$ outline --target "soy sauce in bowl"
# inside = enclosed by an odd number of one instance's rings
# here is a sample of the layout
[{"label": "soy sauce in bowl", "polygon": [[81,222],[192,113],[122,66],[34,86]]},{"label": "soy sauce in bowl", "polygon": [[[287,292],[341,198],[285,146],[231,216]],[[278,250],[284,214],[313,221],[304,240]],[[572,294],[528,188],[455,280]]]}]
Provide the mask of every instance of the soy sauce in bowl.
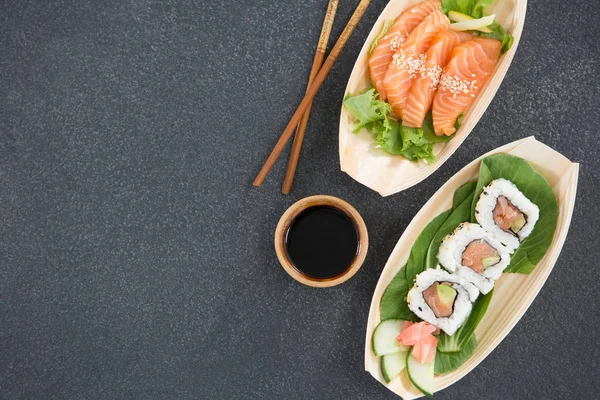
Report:
[{"label": "soy sauce in bowl", "polygon": [[354,224],[350,217],[336,208],[329,206],[314,206],[308,208],[299,214],[292,222],[288,229],[285,240],[286,251],[294,267],[303,274],[311,278],[322,279],[332,278],[340,275],[348,269],[356,257],[358,249],[358,233]]},{"label": "soy sauce in bowl", "polygon": [[280,219],[275,232],[275,250],[281,265],[292,278],[306,285],[316,287],[331,287],[342,283],[351,278],[360,268],[365,260],[368,248],[368,233],[364,221],[356,209],[343,200],[332,196],[318,195],[301,199],[288,208]]}]

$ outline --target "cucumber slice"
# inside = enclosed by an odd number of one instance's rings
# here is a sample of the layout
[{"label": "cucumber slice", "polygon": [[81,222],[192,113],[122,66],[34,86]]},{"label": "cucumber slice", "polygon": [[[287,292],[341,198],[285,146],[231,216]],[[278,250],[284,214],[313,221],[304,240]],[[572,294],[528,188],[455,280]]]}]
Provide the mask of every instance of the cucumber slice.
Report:
[{"label": "cucumber slice", "polygon": [[476,19],[466,14],[455,11],[449,11],[447,15],[450,20],[454,22],[458,22],[471,20]]},{"label": "cucumber slice", "polygon": [[375,355],[382,356],[408,350],[408,346],[402,346],[398,344],[397,337],[402,331],[402,326],[405,321],[398,319],[391,319],[380,322],[373,332],[372,341],[372,348]]},{"label": "cucumber slice", "polygon": [[405,367],[407,358],[408,351],[401,351],[396,353],[385,355],[381,358],[381,370],[386,383],[389,383],[399,375]]},{"label": "cucumber slice", "polygon": [[[475,18],[472,17],[466,14],[461,13],[456,11],[449,11],[448,14],[449,19],[453,22],[458,22],[474,20]],[[485,26],[477,29],[475,29],[481,32],[490,33],[494,32],[489,27]]]},{"label": "cucumber slice", "polygon": [[406,367],[410,381],[424,394],[429,397],[433,397],[434,387],[434,363],[428,363],[420,364],[412,355],[412,350],[407,355]]},{"label": "cucumber slice", "polygon": [[457,22],[450,24],[450,28],[453,30],[458,31],[475,30],[479,30],[486,27],[494,22],[495,15],[489,15],[491,16],[486,16],[478,19],[474,19]]}]

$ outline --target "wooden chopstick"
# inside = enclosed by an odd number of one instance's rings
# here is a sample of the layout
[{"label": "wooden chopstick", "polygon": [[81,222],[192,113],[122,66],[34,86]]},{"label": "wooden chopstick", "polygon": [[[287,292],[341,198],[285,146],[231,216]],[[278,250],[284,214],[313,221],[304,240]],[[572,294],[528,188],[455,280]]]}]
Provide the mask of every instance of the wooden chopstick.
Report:
[{"label": "wooden chopstick", "polygon": [[274,164],[306,111],[312,102],[316,94],[333,66],[356,26],[362,17],[371,0],[361,0],[349,21],[323,65],[317,74],[313,82],[307,90],[306,94],[266,161],[253,182],[254,186],[259,186],[263,183]]},{"label": "wooden chopstick", "polygon": [[[311,85],[322,65],[324,60],[328,42],[338,5],[339,0],[330,0],[328,6],[314,58],[307,86],[307,91]],[[282,193],[289,194],[292,186],[303,142],[305,132],[309,118],[312,105],[312,101],[303,116],[303,117],[296,130],[286,173],[282,188]]]}]

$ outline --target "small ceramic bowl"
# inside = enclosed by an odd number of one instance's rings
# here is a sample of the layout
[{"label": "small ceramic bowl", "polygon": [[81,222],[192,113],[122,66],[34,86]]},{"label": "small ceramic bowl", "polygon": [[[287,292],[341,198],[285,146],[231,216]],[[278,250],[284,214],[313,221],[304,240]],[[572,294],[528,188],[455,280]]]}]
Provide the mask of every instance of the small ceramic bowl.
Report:
[{"label": "small ceramic bowl", "polygon": [[[368,234],[366,226],[362,218],[355,208],[345,201],[335,197],[323,195],[317,195],[302,199],[297,202],[288,208],[279,221],[275,233],[275,248],[279,261],[288,274],[296,280],[306,285],[314,287],[331,287],[342,283],[351,278],[361,267],[365,259],[368,248]],[[304,274],[295,267],[287,254],[285,241],[287,233],[291,225],[297,216],[307,209],[316,206],[326,206],[335,208],[347,215],[355,226],[358,237],[358,243],[356,255],[346,270],[339,275],[329,278],[321,279],[308,276]]]}]

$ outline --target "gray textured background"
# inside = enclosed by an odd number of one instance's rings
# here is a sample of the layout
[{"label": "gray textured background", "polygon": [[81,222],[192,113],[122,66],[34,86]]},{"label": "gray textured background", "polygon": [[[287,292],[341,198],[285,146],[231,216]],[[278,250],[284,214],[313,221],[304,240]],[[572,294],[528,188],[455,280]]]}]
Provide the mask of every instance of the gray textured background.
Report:
[{"label": "gray textured background", "polygon": [[[408,222],[438,187],[474,157],[506,143],[532,134],[582,166],[577,204],[569,237],[554,271],[523,320],[487,359],[460,382],[435,396],[440,399],[597,398],[599,360],[597,283],[600,279],[597,228],[600,224],[598,160],[600,3],[595,0],[531,1],[520,47],[507,76],[491,106],[467,141],[440,170],[418,186],[384,199],[340,173],[337,154],[338,115],[345,85],[361,45],[386,2],[374,0],[317,97],[293,193],[287,197],[278,193],[286,162],[280,161],[260,190],[250,183],[301,98],[327,0],[282,1],[260,0],[228,1],[157,0],[65,1],[3,0],[0,13],[0,399],[130,399],[153,398],[354,399],[395,398],[363,370],[364,331],[370,299],[385,261]],[[361,212],[370,228],[371,244],[365,265],[354,278],[340,287],[324,290],[305,287],[292,280],[277,263],[271,237],[280,214],[297,199],[320,192],[345,198]],[[337,38],[358,1],[341,1],[332,38]]]}]

